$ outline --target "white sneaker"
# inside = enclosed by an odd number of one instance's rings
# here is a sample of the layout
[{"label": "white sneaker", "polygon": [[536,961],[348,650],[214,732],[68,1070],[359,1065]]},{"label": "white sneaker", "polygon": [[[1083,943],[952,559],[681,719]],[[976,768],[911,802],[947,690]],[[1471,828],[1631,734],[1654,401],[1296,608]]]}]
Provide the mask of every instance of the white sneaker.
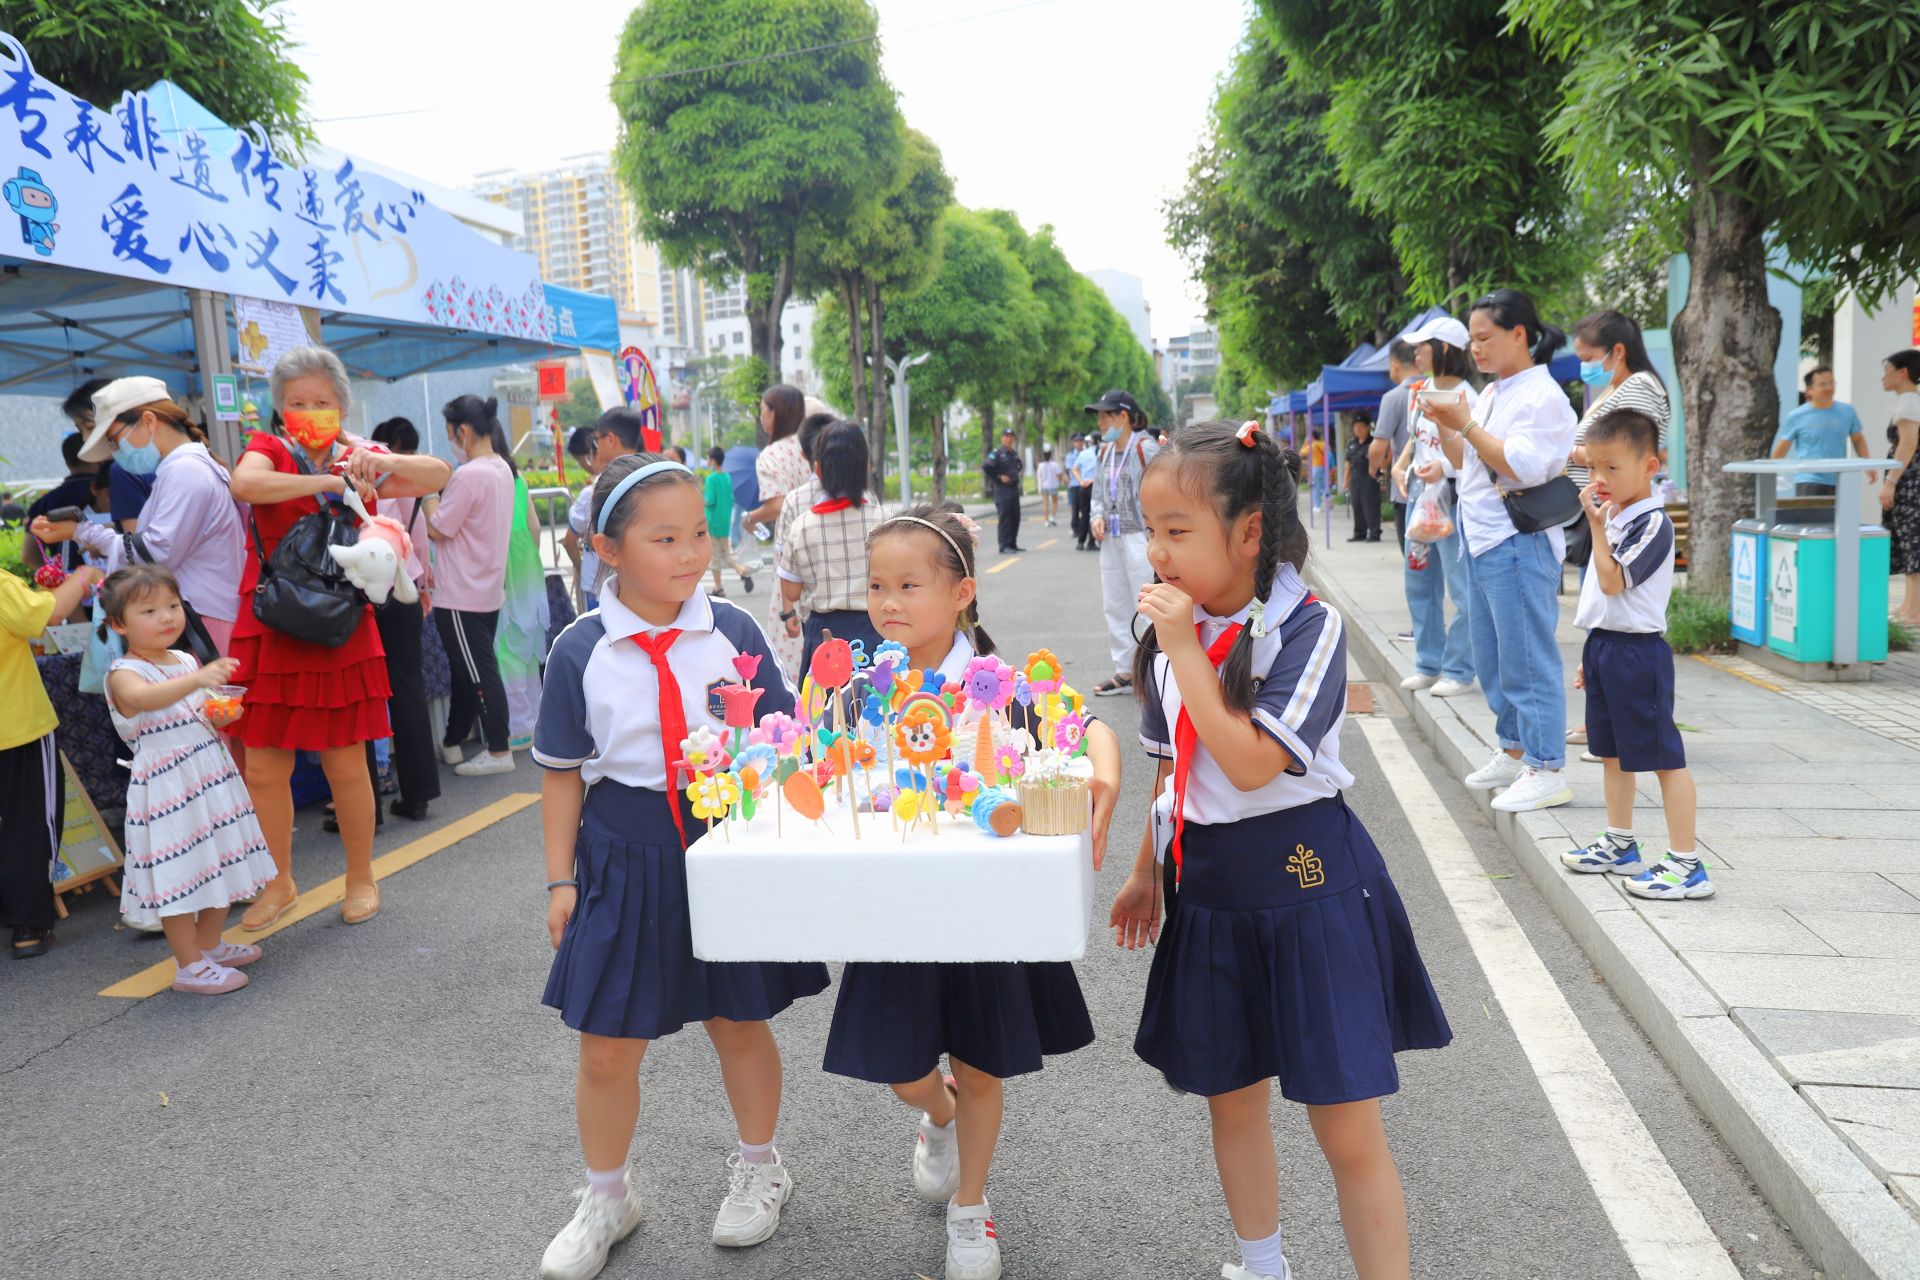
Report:
[{"label": "white sneaker", "polygon": [[1441,677],[1417,672],[1401,681],[1399,687],[1404,690],[1416,691],[1433,687]]},{"label": "white sneaker", "polygon": [[944,1280],[998,1280],[1002,1273],[999,1243],[989,1204],[984,1200],[977,1206],[962,1207],[949,1202],[947,1209],[947,1230],[948,1242]]},{"label": "white sneaker", "polygon": [[1469,692],[1473,690],[1475,686],[1473,681],[1461,681],[1443,677],[1432,685],[1431,691],[1434,696],[1442,698],[1456,697]]},{"label": "white sneaker", "polygon": [[624,1197],[618,1199],[597,1194],[590,1187],[580,1191],[580,1202],[571,1220],[547,1247],[541,1262],[540,1275],[547,1280],[588,1280],[604,1268],[611,1247],[631,1234],[640,1222],[641,1208],[638,1192],[629,1185]]},{"label": "white sneaker", "polygon": [[448,765],[457,766],[463,763],[465,758],[462,748],[458,746],[451,746],[441,745],[440,750],[441,759]]},{"label": "white sneaker", "polygon": [[1221,1271],[1222,1280],[1291,1280],[1290,1268],[1283,1256],[1280,1271],[1277,1275],[1265,1276],[1250,1270],[1243,1265],[1235,1263],[1224,1264]]},{"label": "white sneaker", "polygon": [[761,1163],[747,1161],[737,1153],[727,1158],[730,1175],[729,1191],[719,1210],[712,1232],[712,1243],[727,1247],[745,1247],[762,1243],[773,1235],[778,1226],[782,1207],[792,1193],[793,1181],[776,1152],[772,1161]]},{"label": "white sneaker", "polygon": [[453,771],[460,776],[477,776],[510,773],[515,771],[515,762],[511,752],[497,756],[484,751],[467,761],[456,766]]},{"label": "white sneaker", "polygon": [[916,1192],[924,1198],[935,1203],[949,1202],[957,1187],[960,1177],[955,1121],[943,1126],[933,1125],[929,1117],[923,1112],[912,1162],[912,1179]]},{"label": "white sneaker", "polygon": [[1495,750],[1486,763],[1464,779],[1464,783],[1470,790],[1489,790],[1510,785],[1518,780],[1525,768],[1518,759],[1508,756],[1503,750]]},{"label": "white sneaker", "polygon": [[1518,780],[1491,801],[1491,806],[1498,811],[1519,812],[1548,808],[1570,803],[1575,796],[1571,788],[1566,782],[1562,771],[1526,768]]}]

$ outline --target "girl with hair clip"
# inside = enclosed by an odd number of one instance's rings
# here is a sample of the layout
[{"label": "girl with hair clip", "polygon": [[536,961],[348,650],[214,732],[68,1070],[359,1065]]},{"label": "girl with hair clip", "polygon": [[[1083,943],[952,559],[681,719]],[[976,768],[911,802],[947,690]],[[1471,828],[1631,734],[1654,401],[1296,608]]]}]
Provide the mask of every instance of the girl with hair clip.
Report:
[{"label": "girl with hair clip", "polygon": [[[1073,1052],[1094,1040],[1089,1015],[1071,963],[848,963],[844,970],[823,1066],[830,1072],[885,1085],[922,1115],[910,1173],[920,1196],[947,1206],[946,1280],[990,1280],[1001,1275],[1000,1246],[986,1195],[986,1182],[1004,1111],[1003,1079],[1041,1069],[1044,1056]],[[978,527],[949,505],[915,507],[878,525],[868,537],[868,614],[881,641],[902,645],[913,670],[936,670],[948,682],[961,681],[974,657],[995,652],[979,618],[975,570]],[[1111,730],[1097,721],[1087,725],[1086,742],[1094,767],[1093,858],[1098,869],[1120,777],[1119,746]],[[939,1071],[943,1053],[951,1074]]]},{"label": "girl with hair clip", "polygon": [[759,712],[792,712],[795,700],[760,628],[746,612],[701,590],[711,557],[701,486],[687,467],[652,455],[626,455],[607,466],[593,486],[593,546],[604,568],[598,610],[581,616],[560,635],[550,652],[532,755],[544,771],[542,802],[550,934],[556,952],[544,999],[580,1037],[575,1107],[589,1185],[573,1218],[546,1249],[540,1273],[551,1280],[586,1280],[604,1267],[610,1247],[637,1228],[642,1207],[626,1167],[639,1109],[638,1070],[651,1042],[699,1021],[715,1047],[738,1132],[738,1152],[728,1157],[729,1185],[711,1234],[715,1245],[752,1246],[772,1237],[794,1182],[774,1146],[782,1082],[782,1060],[766,1020],[829,983],[821,964],[705,963],[692,954],[684,848],[700,831],[683,798],[682,744],[692,729],[725,732],[710,688],[745,677],[762,690]]},{"label": "girl with hair clip", "polygon": [[[1346,699],[1344,633],[1340,616],[1310,594],[1299,576],[1309,542],[1296,510],[1299,459],[1249,424],[1204,423],[1184,429],[1148,467],[1140,493],[1156,580],[1141,591],[1140,611],[1152,625],[1135,662],[1143,744],[1158,763],[1155,800],[1135,868],[1114,902],[1116,942],[1132,950],[1157,939],[1135,1051],[1178,1089],[1208,1098],[1215,1156],[1242,1258],[1221,1271],[1226,1280],[1283,1280],[1276,1158],[1268,1116],[1272,1078],[1286,1098],[1303,1104],[1334,1178],[1350,1250],[1360,1280],[1405,1278],[1411,1269],[1405,1203],[1377,1101],[1398,1088],[1395,1052],[1445,1046],[1452,1036],[1379,851],[1341,794],[1352,778],[1339,759]],[[1162,931],[1156,858],[1163,856],[1167,919]]]}]

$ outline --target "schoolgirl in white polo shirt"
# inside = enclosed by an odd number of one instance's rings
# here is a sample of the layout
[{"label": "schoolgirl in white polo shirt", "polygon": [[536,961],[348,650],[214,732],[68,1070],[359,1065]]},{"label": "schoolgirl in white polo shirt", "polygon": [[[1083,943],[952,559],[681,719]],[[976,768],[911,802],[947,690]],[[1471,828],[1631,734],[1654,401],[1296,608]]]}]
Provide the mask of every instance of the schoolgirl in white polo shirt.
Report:
[{"label": "schoolgirl in white polo shirt", "polygon": [[[1452,1035],[1418,952],[1404,908],[1376,847],[1340,793],[1353,780],[1338,756],[1345,703],[1345,646],[1341,617],[1309,594],[1299,576],[1309,542],[1296,510],[1300,460],[1250,422],[1239,428],[1213,422],[1183,429],[1147,468],[1140,490],[1155,581],[1140,592],[1140,611],[1152,625],[1136,664],[1142,742],[1159,763],[1152,817],[1136,866],[1112,908],[1118,943],[1131,948],[1157,938],[1135,1050],[1179,1089],[1208,1097],[1217,1161],[1242,1257],[1222,1270],[1227,1280],[1284,1280],[1275,1160],[1268,1118],[1272,1078],[1287,1099],[1304,1104],[1333,1172],[1357,1269],[1364,1275],[1407,1275],[1409,1251],[1404,1202],[1376,1099],[1397,1089],[1396,1051],[1445,1046]],[[1165,856],[1166,925],[1160,931],[1156,854]]]},{"label": "schoolgirl in white polo shirt", "polygon": [[735,657],[758,655],[759,711],[792,711],[795,701],[761,629],[749,614],[703,591],[712,552],[699,482],[685,466],[650,455],[627,455],[610,464],[593,487],[592,542],[605,569],[597,611],[583,615],[557,638],[549,656],[533,754],[545,769],[542,802],[554,961],[544,998],[582,1038],[575,1102],[589,1185],[574,1216],[546,1250],[541,1273],[552,1280],[584,1280],[602,1269],[610,1247],[638,1226],[640,1205],[626,1166],[638,1110],[638,1067],[650,1041],[702,1022],[720,1058],[739,1134],[739,1152],[729,1157],[730,1187],[713,1227],[714,1244],[752,1246],[772,1236],[793,1182],[773,1146],[779,1104],[780,1058],[766,1019],[829,984],[823,964],[703,963],[692,954],[683,852],[699,831],[673,779],[672,765],[690,728],[724,729],[714,690],[719,682],[736,680]]}]

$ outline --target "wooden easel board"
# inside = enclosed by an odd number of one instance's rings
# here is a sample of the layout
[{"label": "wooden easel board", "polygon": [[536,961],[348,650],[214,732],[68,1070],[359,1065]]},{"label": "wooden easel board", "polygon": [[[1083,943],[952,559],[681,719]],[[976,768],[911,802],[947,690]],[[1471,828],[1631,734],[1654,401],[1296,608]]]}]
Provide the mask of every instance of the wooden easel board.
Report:
[{"label": "wooden easel board", "polygon": [[59,757],[65,780],[65,801],[60,832],[60,843],[52,869],[56,911],[61,919],[68,915],[62,896],[71,891],[83,891],[96,882],[103,881],[105,890],[117,896],[120,891],[111,878],[123,865],[123,853],[63,751]]}]

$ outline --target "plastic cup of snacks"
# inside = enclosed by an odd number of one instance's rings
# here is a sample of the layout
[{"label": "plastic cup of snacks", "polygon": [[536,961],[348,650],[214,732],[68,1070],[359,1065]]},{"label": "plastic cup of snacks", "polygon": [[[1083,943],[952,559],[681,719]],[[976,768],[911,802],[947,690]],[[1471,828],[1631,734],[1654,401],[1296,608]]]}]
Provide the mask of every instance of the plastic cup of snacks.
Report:
[{"label": "plastic cup of snacks", "polygon": [[237,722],[242,716],[244,709],[243,702],[246,691],[245,686],[229,685],[217,685],[207,690],[202,705],[203,714],[209,725],[216,729],[223,729]]}]

